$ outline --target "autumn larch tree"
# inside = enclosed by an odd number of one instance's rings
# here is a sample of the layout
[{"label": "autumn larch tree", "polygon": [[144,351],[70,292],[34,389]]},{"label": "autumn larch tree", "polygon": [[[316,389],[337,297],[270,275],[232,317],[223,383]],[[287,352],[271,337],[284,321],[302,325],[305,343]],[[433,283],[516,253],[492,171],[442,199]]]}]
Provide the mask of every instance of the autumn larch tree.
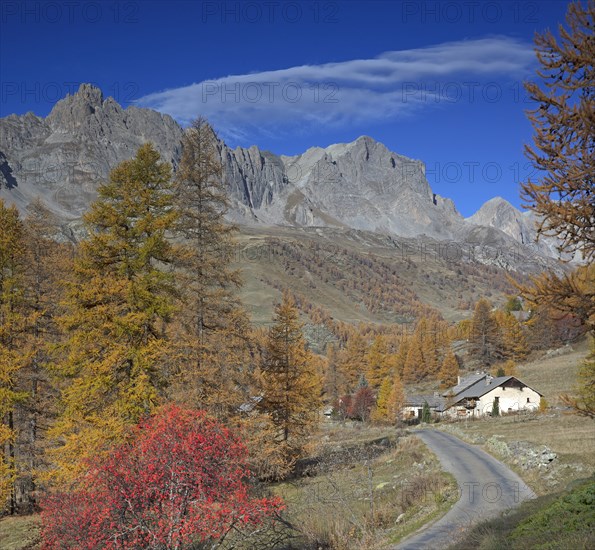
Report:
[{"label": "autumn larch tree", "polygon": [[402,412],[405,402],[405,395],[403,385],[400,377],[398,374],[394,376],[392,383],[391,391],[388,398],[387,409],[388,419],[392,422],[399,424],[402,419]]},{"label": "autumn larch tree", "polygon": [[373,411],[371,417],[373,421],[384,421],[388,420],[388,411],[389,397],[391,392],[392,386],[391,380],[389,376],[384,378],[380,387],[376,401],[376,406]]},{"label": "autumn larch tree", "polygon": [[534,129],[533,145],[526,145],[525,151],[532,164],[544,174],[538,182],[529,181],[521,185],[524,206],[534,211],[539,219],[538,234],[555,236],[561,240],[560,251],[570,253],[581,252],[584,258],[591,262],[595,257],[595,72],[593,61],[595,57],[595,43],[593,36],[595,21],[595,1],[588,0],[584,3],[574,1],[567,6],[566,27],[559,25],[559,39],[550,31],[535,36],[535,48],[540,67],[538,74],[542,81],[542,86],[535,82],[528,82],[524,85],[532,100],[539,105],[527,113]]},{"label": "autumn larch tree", "polygon": [[397,353],[395,355],[395,366],[396,372],[401,376],[403,376],[404,371],[408,353],[410,344],[410,338],[408,334],[404,334],[400,336],[399,340]]},{"label": "autumn larch tree", "polygon": [[239,439],[220,423],[201,412],[168,405],[136,427],[123,443],[116,445],[105,457],[93,458],[75,490],[69,493],[52,493],[43,502],[42,529],[43,548],[47,550],[112,548],[116,549],[189,550],[199,546],[213,548],[223,539],[245,529],[252,531],[261,527],[264,521],[284,506],[279,498],[253,498],[249,493],[246,449]]},{"label": "autumn larch tree", "polygon": [[55,362],[54,373],[61,381],[61,414],[50,435],[59,443],[50,453],[56,467],[52,472],[56,481],[76,477],[86,458],[102,451],[108,444],[119,440],[126,428],[151,412],[159,402],[164,380],[161,370],[167,365],[169,348],[165,325],[174,311],[176,291],[171,267],[175,260],[175,251],[167,237],[177,218],[172,206],[171,167],[160,160],[159,154],[149,143],[141,147],[133,159],[123,162],[111,172],[109,182],[98,187],[99,196],[84,218],[88,235],[80,244],[74,267],[74,279],[69,288],[66,302],[67,312],[60,321],[67,337],[62,356]]},{"label": "autumn larch tree", "polygon": [[25,266],[26,250],[23,224],[15,207],[7,207],[0,198],[0,514],[8,500],[8,512],[14,514],[17,510],[15,483],[17,473],[15,461],[15,408],[26,399],[27,394],[21,382],[22,371],[30,361],[31,353],[29,349],[26,335],[28,322],[25,304]]},{"label": "autumn larch tree", "polygon": [[50,424],[56,412],[55,404],[57,392],[47,370],[52,360],[52,351],[60,341],[61,333],[56,321],[61,306],[64,286],[72,271],[72,245],[65,243],[59,243],[57,239],[60,229],[56,218],[38,198],[27,206],[27,215],[23,225],[25,242],[24,277],[24,300],[22,305],[26,308],[26,345],[22,344],[22,350],[27,356],[27,362],[19,372],[19,386],[27,395],[26,399],[19,401],[15,408],[15,427],[18,435],[14,438],[16,479],[15,490],[19,513],[33,512],[36,508],[37,472],[45,468],[44,455],[46,444],[45,427]]},{"label": "autumn larch tree", "polygon": [[306,348],[306,344],[302,332],[297,308],[289,292],[284,292],[282,301],[276,305],[273,323],[269,331],[262,370],[263,383],[262,398],[259,404],[259,409],[270,416],[277,431],[275,438],[277,444],[282,446],[287,462],[291,462],[300,456],[307,438],[315,428],[321,402],[320,397],[320,380],[313,366],[310,352]]},{"label": "autumn larch tree", "polygon": [[595,340],[592,340],[590,352],[579,368],[577,379],[577,388],[574,396],[566,394],[561,396],[562,401],[573,409],[576,414],[594,419],[595,421]]},{"label": "autumn larch tree", "polygon": [[372,389],[379,389],[384,379],[388,376],[392,366],[391,355],[389,350],[387,337],[384,335],[379,335],[373,340],[372,344],[368,350],[366,356],[366,375]]},{"label": "autumn larch tree", "polygon": [[536,305],[531,311],[527,324],[528,332],[528,342],[531,349],[540,350],[557,348],[561,342],[553,316],[554,315],[550,308],[546,306]]},{"label": "autumn larch tree", "polygon": [[523,360],[529,353],[528,345],[524,330],[520,323],[512,313],[503,311],[497,311],[495,315],[496,322],[498,323],[501,339],[500,345],[503,357],[517,361]]},{"label": "autumn larch tree", "polygon": [[506,376],[517,376],[516,365],[511,359],[509,359],[503,364],[504,374]]},{"label": "autumn larch tree", "polygon": [[456,356],[452,350],[449,350],[444,359],[440,370],[439,377],[441,383],[441,387],[446,388],[456,386],[459,372],[459,365]]},{"label": "autumn larch tree", "polygon": [[499,356],[500,336],[498,325],[491,312],[492,307],[489,301],[482,298],[476,303],[471,323],[470,343],[473,351],[477,359],[487,366],[491,365]]},{"label": "autumn larch tree", "polygon": [[359,379],[365,370],[366,364],[366,356],[368,345],[365,337],[359,331],[351,334],[344,348],[339,355],[339,371],[343,380],[345,385],[342,389],[344,394],[355,390]]},{"label": "autumn larch tree", "polygon": [[224,220],[228,207],[228,200],[216,135],[208,123],[199,117],[185,132],[182,141],[182,156],[175,177],[175,208],[178,215],[175,230],[182,244],[178,262],[178,283],[182,293],[183,306],[179,317],[182,328],[179,335],[179,382],[176,398],[195,403],[224,418],[237,409],[244,397],[236,388],[243,386],[248,349],[246,340],[248,320],[241,308],[235,291],[241,284],[239,272],[231,268],[233,257],[233,235],[236,229]]},{"label": "autumn larch tree", "polygon": [[424,360],[425,376],[436,376],[440,367],[439,358],[439,330],[435,319],[422,317],[418,323],[416,330],[419,334],[422,344],[422,349]]},{"label": "autumn larch tree", "polygon": [[550,313],[554,320],[558,320],[567,315],[575,316],[585,328],[595,338],[595,284],[595,263],[579,266],[572,271],[561,276],[551,272],[531,277],[531,285],[522,287],[523,296],[536,308],[548,308]]},{"label": "autumn larch tree", "polygon": [[332,404],[336,402],[340,394],[340,390],[344,385],[341,381],[341,376],[338,369],[338,359],[336,350],[334,344],[331,343],[327,345],[326,354],[327,366],[324,379],[324,387],[325,397],[328,402]]},{"label": "autumn larch tree", "polygon": [[[526,154],[536,168],[544,173],[540,181],[522,183],[522,196],[527,206],[539,216],[538,234],[554,236],[561,240],[560,251],[573,255],[579,252],[588,264],[561,278],[551,272],[533,280],[533,287],[519,287],[524,296],[534,303],[550,306],[555,311],[578,316],[595,337],[595,294],[593,282],[595,251],[595,110],[595,41],[593,37],[595,22],[595,0],[588,0],[584,3],[574,1],[567,6],[566,27],[559,25],[559,38],[549,31],[535,36],[536,53],[541,69],[538,73],[543,82],[544,88],[533,82],[527,83],[526,88],[531,97],[539,106],[527,114],[534,128],[534,146],[526,145]],[[591,378],[583,379],[584,391],[595,384],[595,373]],[[577,399],[575,411],[583,415]]]},{"label": "autumn larch tree", "polygon": [[421,334],[416,332],[411,338],[409,343],[407,356],[403,372],[403,380],[406,382],[412,382],[420,380],[426,376],[427,372],[425,364],[422,346],[423,346]]}]

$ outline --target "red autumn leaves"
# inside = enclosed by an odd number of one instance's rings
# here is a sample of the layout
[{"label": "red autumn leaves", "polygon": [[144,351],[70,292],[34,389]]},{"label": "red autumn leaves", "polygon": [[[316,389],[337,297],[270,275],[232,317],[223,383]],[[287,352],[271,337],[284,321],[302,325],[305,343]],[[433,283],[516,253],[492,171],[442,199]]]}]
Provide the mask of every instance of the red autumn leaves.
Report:
[{"label": "red autumn leaves", "polygon": [[251,498],[245,479],[249,474],[245,447],[229,430],[203,412],[169,406],[136,427],[129,441],[114,448],[106,458],[91,463],[87,474],[74,491],[64,494],[53,494],[46,499],[42,515],[44,549],[124,549],[133,548],[181,550],[199,542],[222,538],[233,528],[247,528],[258,525],[283,507],[280,498]]}]

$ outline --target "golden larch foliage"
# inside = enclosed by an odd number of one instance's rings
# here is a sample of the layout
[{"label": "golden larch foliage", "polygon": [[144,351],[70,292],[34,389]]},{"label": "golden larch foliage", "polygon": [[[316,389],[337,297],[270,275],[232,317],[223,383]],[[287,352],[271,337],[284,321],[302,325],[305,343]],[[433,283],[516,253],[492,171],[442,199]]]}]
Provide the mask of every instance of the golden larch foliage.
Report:
[{"label": "golden larch foliage", "polygon": [[439,375],[439,378],[441,383],[441,387],[446,388],[451,387],[456,385],[459,373],[459,365],[456,357],[453,351],[449,349],[442,363]]},{"label": "golden larch foliage", "polygon": [[388,398],[387,409],[387,413],[389,421],[399,423],[402,418],[402,412],[405,401],[405,397],[404,388],[400,376],[395,375],[392,382],[391,391]]},{"label": "golden larch foliage", "polygon": [[269,415],[275,428],[274,441],[282,450],[282,455],[288,465],[301,456],[308,438],[316,428],[321,404],[321,380],[315,368],[311,353],[307,350],[296,306],[290,294],[285,292],[281,303],[276,305],[273,324],[269,331],[262,365],[262,398],[257,409]]},{"label": "golden larch foliage", "polygon": [[98,188],[99,197],[84,218],[89,235],[81,242],[74,268],[74,280],[69,286],[66,302],[67,311],[60,320],[67,339],[52,370],[61,381],[60,415],[49,434],[58,444],[48,452],[56,467],[49,473],[55,482],[69,481],[77,476],[84,467],[85,458],[102,452],[108,444],[123,438],[127,428],[152,411],[159,402],[165,380],[162,372],[170,351],[165,328],[174,311],[176,291],[171,267],[175,262],[175,250],[167,238],[177,218],[172,206],[171,167],[161,161],[158,152],[148,143],[139,149],[134,159],[123,162],[111,172],[109,181]]},{"label": "golden larch foliage", "polygon": [[522,184],[522,196],[525,202],[524,206],[534,211],[539,219],[538,234],[554,236],[561,240],[560,251],[572,254],[579,252],[589,262],[595,258],[595,213],[594,209],[595,161],[595,72],[593,64],[595,57],[595,42],[592,37],[595,21],[595,0],[569,3],[566,18],[566,27],[559,25],[559,39],[549,30],[535,36],[535,50],[540,67],[537,73],[544,86],[529,81],[524,85],[532,100],[539,104],[535,109],[528,111],[528,117],[534,128],[533,145],[525,145],[525,154],[537,170],[544,174],[539,181],[529,181]]}]

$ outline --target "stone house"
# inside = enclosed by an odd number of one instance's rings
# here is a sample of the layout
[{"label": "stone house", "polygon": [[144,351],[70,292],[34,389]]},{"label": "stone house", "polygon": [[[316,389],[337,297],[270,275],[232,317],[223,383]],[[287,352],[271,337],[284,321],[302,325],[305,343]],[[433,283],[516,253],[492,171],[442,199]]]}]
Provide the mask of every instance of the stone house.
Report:
[{"label": "stone house", "polygon": [[403,413],[403,419],[409,419],[420,416],[424,401],[428,402],[433,415],[444,418],[479,417],[492,414],[494,402],[498,402],[500,414],[504,414],[530,410],[538,410],[542,394],[513,376],[494,377],[485,373],[476,373],[459,380],[457,385],[440,394],[436,393],[432,396],[413,396],[406,398]]}]

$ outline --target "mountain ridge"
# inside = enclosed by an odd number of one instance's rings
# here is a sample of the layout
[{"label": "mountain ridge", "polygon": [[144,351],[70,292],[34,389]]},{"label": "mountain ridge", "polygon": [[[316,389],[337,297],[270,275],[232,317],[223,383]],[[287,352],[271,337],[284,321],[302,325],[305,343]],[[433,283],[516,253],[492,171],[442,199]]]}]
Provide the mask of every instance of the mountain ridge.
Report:
[{"label": "mountain ridge", "polygon": [[[427,181],[423,162],[392,152],[383,144],[368,136],[361,136],[352,142],[310,148],[300,155],[286,156],[264,151],[255,146],[232,149],[219,139],[217,145],[231,202],[230,220],[241,225],[251,225],[353,229],[403,237],[424,237],[461,242],[477,239],[482,243],[510,246],[518,244],[534,254],[555,259],[555,247],[550,243],[532,244],[535,237],[534,218],[531,213],[522,213],[502,198],[491,199],[469,218],[463,218],[452,200],[434,193]],[[147,109],[130,106],[124,109],[111,97],[105,98],[100,89],[84,83],[77,92],[58,101],[45,119],[30,113],[0,118],[0,195],[23,210],[38,195],[66,222],[78,220],[95,196],[97,186],[119,162],[131,157],[143,142],[152,141],[164,159],[175,168],[179,160],[183,128],[169,116]]]}]

